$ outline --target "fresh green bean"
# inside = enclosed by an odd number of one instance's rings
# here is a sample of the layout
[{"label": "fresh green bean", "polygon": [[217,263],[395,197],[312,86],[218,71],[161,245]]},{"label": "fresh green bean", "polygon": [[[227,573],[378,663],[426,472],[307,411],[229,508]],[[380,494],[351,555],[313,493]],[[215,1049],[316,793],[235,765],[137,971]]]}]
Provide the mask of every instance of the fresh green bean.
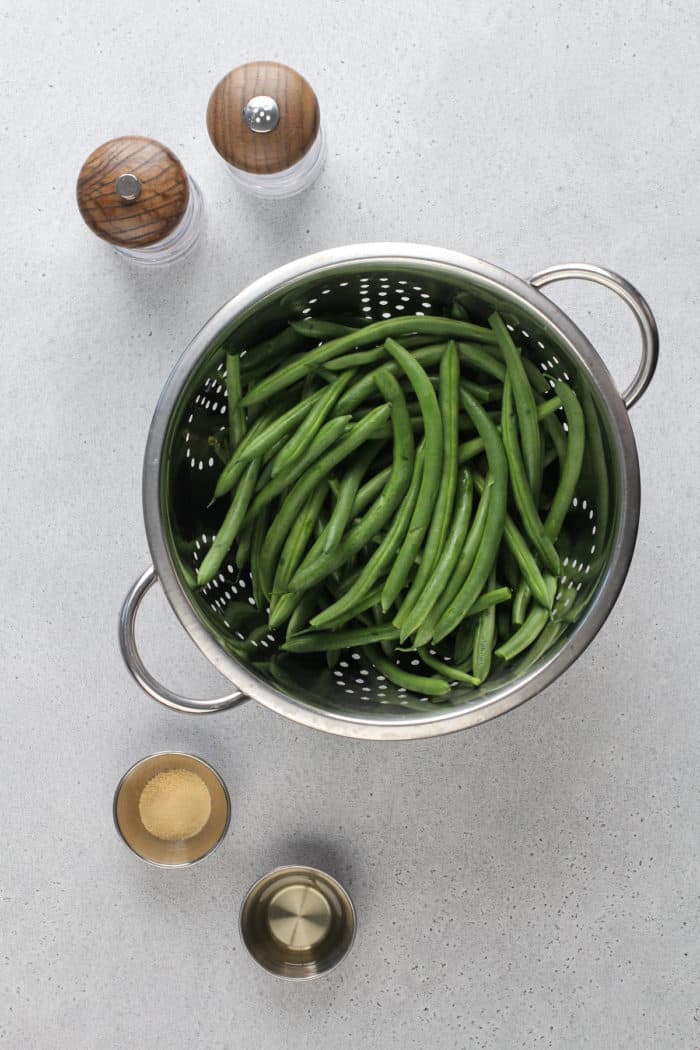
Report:
[{"label": "fresh green bean", "polygon": [[[318,540],[290,582],[290,590],[304,590],[320,582],[327,576],[346,563],[366,545],[370,539],[380,531],[393,515],[408,489],[413,472],[415,449],[405,398],[397,381],[390,373],[386,372],[375,380],[382,384],[390,403],[392,426],[394,435],[393,446],[393,459],[390,476],[381,493],[371,508],[348,532],[338,546],[330,552],[323,553],[321,544]],[[355,425],[360,427],[371,415]]]},{"label": "fresh green bean", "polygon": [[468,613],[470,617],[480,614],[492,607],[500,605],[511,600],[512,596],[512,590],[508,587],[497,587],[484,591],[471,607]]},{"label": "fresh green bean", "polygon": [[311,623],[312,628],[321,627],[326,630],[334,631],[343,628],[352,620],[357,618],[362,614],[378,606],[381,596],[381,585],[377,585],[347,609],[347,612],[338,614],[334,619],[327,618],[322,624],[315,624],[316,616]]},{"label": "fresh green bean", "polygon": [[[484,681],[490,673],[493,649],[495,644],[496,626],[496,605],[490,605],[479,614],[477,626],[474,638],[472,666],[473,674],[479,682]],[[495,572],[492,568],[489,580],[489,588],[492,593],[495,589]]]},{"label": "fresh green bean", "polygon": [[471,668],[471,660],[473,653],[473,641],[476,629],[477,620],[474,616],[465,619],[459,627],[454,637],[453,658],[456,666],[460,666],[464,668],[467,664]]},{"label": "fresh green bean", "polygon": [[[303,471],[294,485],[284,499],[267,533],[261,557],[265,578],[269,579],[274,572],[274,565],[288,533],[310,494],[324,477],[337,465],[370,438],[392,411],[391,405],[384,405],[379,407],[371,414],[351,427],[347,434],[314,463],[311,469]],[[302,586],[295,585],[294,581],[299,574],[304,575],[305,560],[297,570],[289,584],[289,591],[305,590],[325,577],[326,573],[317,580],[310,581],[304,577]]]},{"label": "fresh green bean", "polygon": [[[483,440],[480,436],[472,439],[464,443],[460,444],[458,451],[459,464],[461,464],[474,458],[479,454],[484,451],[484,444]],[[552,398],[543,402],[537,406],[537,410],[538,420],[544,420],[557,410],[561,405],[559,398]]]},{"label": "fresh green bean", "polygon": [[[526,579],[534,597],[544,607],[548,601],[547,591],[543,576],[531,551],[524,538],[510,516],[506,514],[505,525],[503,534],[506,545],[513,555],[522,574]],[[475,472],[474,480],[477,490],[481,492],[485,484],[483,477]]]},{"label": "fresh green bean", "polygon": [[219,478],[215,491],[217,498],[231,489],[229,474],[235,464],[247,462],[262,455],[272,447],[301,421],[306,419],[313,408],[327,391],[327,387],[324,391],[315,391],[272,421],[263,416],[256,422],[256,426],[249,431],[245,440],[238,445]]},{"label": "fresh green bean", "polygon": [[367,446],[359,454],[355,462],[350,465],[337,490],[336,501],[323,534],[323,540],[321,547],[324,553],[330,552],[339,544],[348,524],[353,517],[355,504],[360,484],[371,462],[377,454],[377,445],[373,442],[368,442]]},{"label": "fresh green bean", "polygon": [[[464,532],[464,518],[453,522],[452,552],[453,570],[440,597],[435,601],[428,615],[415,634],[414,645],[421,646],[433,640],[436,625],[465,582],[471,569],[482,539],[488,515],[493,481],[490,475],[485,487],[480,490],[481,496],[477,509],[460,551],[459,536]],[[441,566],[440,580],[444,576],[444,566]],[[454,549],[458,552],[454,563]],[[431,587],[431,592],[435,591],[436,587]]]},{"label": "fresh green bean", "polygon": [[441,472],[438,476],[439,485],[432,515],[421,553],[421,560],[410,587],[399,607],[393,622],[402,630],[402,639],[406,637],[403,627],[404,622],[422,593],[442,554],[451,520],[457,486],[458,465],[457,460],[459,403],[459,362],[454,341],[450,341],[440,363],[440,378],[438,403],[442,426],[442,457]]},{"label": "fresh green bean", "polygon": [[227,512],[214,540],[197,572],[197,586],[203,587],[215,578],[242,525],[254,491],[261,465],[259,459],[253,461],[247,466],[241,483],[238,487]]},{"label": "fresh green bean", "polygon": [[226,358],[226,382],[229,430],[230,450],[235,450],[240,443],[246,431],[246,425],[245,414],[240,404],[242,393],[240,370],[240,359],[238,354],[227,353]]},{"label": "fresh green bean", "polygon": [[[354,428],[350,417],[346,415],[330,419],[321,428],[312,441],[306,452],[288,470],[283,477],[272,478],[257,491],[249,512],[250,521],[254,518],[263,506],[279,496],[301,478],[326,454],[336,446],[339,440],[352,433]],[[370,421],[372,429],[376,424],[376,418]]]},{"label": "fresh green bean", "polygon": [[443,677],[437,677],[416,675],[400,668],[384,655],[374,646],[367,646],[366,651],[369,659],[376,669],[387,679],[396,685],[412,692],[431,697],[441,697],[450,692],[450,685]]},{"label": "fresh green bean", "polygon": [[261,564],[260,563],[262,548],[269,521],[270,511],[270,505],[266,505],[255,519],[251,527],[252,535],[250,560],[251,564],[251,575],[253,595],[258,610],[264,611],[270,595],[263,587]]},{"label": "fresh green bean", "polygon": [[[287,589],[289,579],[298,566],[303,556],[328,489],[327,479],[325,477],[311,494],[307,503],[289,531],[278,561],[271,590],[273,598],[284,593]],[[279,626],[272,615],[270,621],[271,626]]]},{"label": "fresh green bean", "polygon": [[485,442],[485,449],[493,484],[487,517],[481,542],[467,579],[451,603],[445,610],[436,624],[433,639],[439,641],[456,628],[480,594],[494,565],[505,527],[508,486],[508,465],[502,442],[497,429],[480,405],[466,390],[461,389],[461,398],[463,406],[473,420]]},{"label": "fresh green bean", "polygon": [[332,339],[358,331],[357,327],[318,318],[309,318],[290,322],[290,326],[296,333],[309,339],[322,340]]},{"label": "fresh green bean", "polygon": [[[416,453],[412,478],[407,492],[397,511],[391,526],[382,541],[370,557],[355,581],[338,600],[318,614],[312,621],[312,626],[317,629],[335,627],[338,619],[348,618],[348,610],[361,603],[363,598],[377,581],[383,578],[387,568],[395,557],[405,536],[417,499],[422,477],[423,467],[424,446],[422,444]],[[367,607],[371,607],[376,602],[370,602]]]},{"label": "fresh green bean", "polygon": [[305,453],[317,433],[332,410],[338,398],[349,382],[353,373],[345,372],[321,392],[317,400],[311,407],[298,428],[277,454],[272,469],[272,478],[276,477],[292,463]]},{"label": "fresh green bean", "polygon": [[508,462],[512,492],[526,535],[548,569],[556,575],[560,570],[560,560],[552,541],[546,534],[536,506],[526,471],[518,440],[515,416],[513,410],[511,387],[511,377],[510,372],[506,377],[503,390],[501,433]]},{"label": "fresh green bean", "polygon": [[583,412],[575,394],[569,386],[562,382],[555,382],[555,390],[563,404],[568,426],[566,455],[563,463],[557,488],[548,514],[544,524],[545,531],[551,539],[556,540],[558,536],[573,499],[581,470],[585,440],[585,422]]},{"label": "fresh green bean", "polygon": [[387,623],[368,627],[350,628],[340,631],[317,631],[295,635],[286,640],[281,647],[285,651],[293,653],[305,653],[322,652],[330,648],[341,649],[360,647],[382,640],[390,640],[398,637],[398,632],[392,625]]},{"label": "fresh green bean", "polygon": [[513,602],[512,615],[512,621],[515,626],[521,626],[526,617],[531,595],[530,587],[524,577],[521,577]]},{"label": "fresh green bean", "polygon": [[[241,378],[248,382],[257,375],[263,374],[282,360],[288,360],[291,355],[305,346],[308,340],[297,333],[289,326],[274,335],[253,347],[232,346],[229,352],[237,352],[240,356]],[[235,344],[236,340],[233,336],[230,341]]]},{"label": "fresh green bean", "polygon": [[387,350],[400,365],[408,377],[420,405],[423,416],[425,437],[424,466],[417,503],[410,522],[408,531],[385,583],[382,595],[382,608],[386,612],[403,587],[431,520],[434,502],[440,482],[443,450],[443,435],[440,409],[436,395],[424,370],[414,357],[397,342],[389,337],[386,343]]},{"label": "fresh green bean", "polygon": [[437,601],[445,592],[463,552],[469,526],[473,501],[473,482],[469,471],[463,467],[460,473],[456,504],[445,542],[439,557],[433,567],[429,578],[401,622],[397,624],[398,616],[393,620],[401,629],[400,638],[402,642],[419,630],[426,621]]},{"label": "fresh green bean", "polygon": [[[549,608],[537,606],[532,609],[519,629],[505,642],[498,646],[494,654],[503,660],[510,661],[530,646],[537,638],[550,620],[551,614]],[[555,595],[558,581],[551,575],[546,575],[546,584],[550,609]]]},{"label": "fresh green bean", "polygon": [[236,564],[239,569],[243,569],[248,565],[250,556],[252,537],[252,526],[247,526],[241,530],[238,536],[235,558]]},{"label": "fresh green bean", "polygon": [[512,389],[518,420],[523,458],[528,479],[535,501],[538,501],[541,484],[543,451],[537,418],[537,413],[533,390],[523,363],[520,352],[516,347],[506,326],[498,313],[493,313],[489,318],[489,323],[497,337],[499,346],[503,353],[508,373],[511,379]]},{"label": "fresh green bean", "polygon": [[308,628],[311,617],[319,607],[321,598],[319,589],[314,589],[306,592],[299,598],[287,622],[286,635],[288,639],[295,635],[300,633]]},{"label": "fresh green bean", "polygon": [[[350,388],[343,394],[338,403],[338,412],[353,412],[370,397],[376,392],[376,376],[379,371],[388,372],[397,377],[403,377],[403,373],[399,363],[391,359],[382,344],[379,360],[383,361],[380,367],[366,374],[354,382]],[[413,358],[425,368],[431,367],[439,362],[447,346],[447,342],[433,345],[416,350],[412,354]]]},{"label": "fresh green bean", "polygon": [[404,317],[392,318],[372,324],[363,329],[341,336],[307,352],[302,360],[284,366],[263,380],[245,395],[242,405],[247,406],[268,399],[280,391],[289,387],[308,372],[310,368],[323,364],[347,351],[373,345],[389,337],[400,337],[405,334],[424,334],[447,338],[461,338],[487,343],[495,343],[495,335],[489,329],[466,322],[427,316],[423,317]]},{"label": "fresh green bean", "polygon": [[545,433],[552,445],[560,462],[563,463],[566,452],[566,436],[560,422],[556,416],[546,416],[542,421]]},{"label": "fresh green bean", "polygon": [[426,647],[421,647],[417,651],[423,663],[430,669],[435,671],[450,682],[461,682],[476,687],[481,684],[481,679],[467,673],[463,670],[452,663],[448,664],[432,655]]},{"label": "fresh green bean", "polygon": [[494,348],[487,350],[467,343],[459,342],[458,349],[460,359],[467,365],[485,373],[501,382],[505,379],[506,369],[495,357],[492,352]]}]

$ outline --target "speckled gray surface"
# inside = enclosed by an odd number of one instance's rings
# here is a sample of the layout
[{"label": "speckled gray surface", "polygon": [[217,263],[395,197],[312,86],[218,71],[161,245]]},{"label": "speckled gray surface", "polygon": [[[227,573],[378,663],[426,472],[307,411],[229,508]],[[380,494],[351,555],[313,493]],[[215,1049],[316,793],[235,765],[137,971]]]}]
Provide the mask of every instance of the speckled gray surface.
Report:
[{"label": "speckled gray surface", "polygon": [[[2,8],[2,202],[3,457],[2,798],[0,1044],[16,1050],[228,1049],[537,1047],[684,1050],[700,1046],[697,935],[698,552],[697,387],[699,163],[697,107],[700,11],[690,0],[564,3],[389,2],[309,0],[304,4],[78,2],[68,7],[43,1]],[[139,506],[141,454],[152,409],[170,367],[196,328],[234,291],[279,263],[323,246],[378,239],[416,240],[466,250],[522,274],[573,258],[605,264],[629,276],[647,295],[659,319],[663,358],[651,389],[633,413],[645,487],[639,543],[627,586],[606,627],[574,668],[543,696],[501,719],[459,736],[409,745],[358,744],[305,731],[254,705],[215,719],[192,720],[169,713],[142,696],[120,663],[115,620],[124,591],[149,560]],[[209,90],[226,69],[255,57],[279,58],[301,69],[318,89],[330,143],[327,171],[310,195],[286,204],[253,203],[240,196],[206,139],[204,113]],[[173,147],[202,186],[208,213],[207,237],[192,261],[164,272],[142,273],[115,256],[83,228],[73,201],[73,182],[86,153],[110,136],[134,132],[154,135]],[[170,747],[198,751],[222,770],[233,796],[232,830],[219,852],[197,869],[169,873],[143,866],[122,847],[111,825],[111,792],[124,769],[143,753]],[[245,888],[269,867],[294,860],[322,863],[347,883],[359,911],[359,934],[352,956],[329,978],[300,987],[278,982],[257,970],[239,945],[236,914]],[[176,685],[213,694],[221,683],[184,636],[161,596],[153,595],[145,608],[140,633],[150,664]],[[637,344],[631,318],[602,292],[568,285],[556,293],[624,382],[636,366]]]}]

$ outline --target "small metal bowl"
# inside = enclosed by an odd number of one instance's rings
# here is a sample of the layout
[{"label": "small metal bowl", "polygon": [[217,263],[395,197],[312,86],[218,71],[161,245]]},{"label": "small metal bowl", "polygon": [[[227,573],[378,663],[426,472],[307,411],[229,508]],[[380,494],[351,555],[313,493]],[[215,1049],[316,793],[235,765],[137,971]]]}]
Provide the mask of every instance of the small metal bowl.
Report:
[{"label": "small metal bowl", "polygon": [[288,979],[310,979],[327,973],[340,963],[353,944],[356,928],[356,916],[352,900],[342,886],[325,872],[306,866],[285,866],[271,871],[255,883],[248,892],[241,909],[239,922],[242,940],[256,962],[273,975]]},{"label": "small metal bowl", "polygon": [[[230,798],[225,784],[214,768],[198,757],[180,752],[160,752],[146,757],[134,764],[122,777],[115,791],[113,806],[114,823],[121,838],[140,859],[159,867],[184,867],[196,863],[214,851],[226,834],[230,820]],[[211,800],[211,812],[206,824],[197,834],[187,839],[168,841],[160,839],[149,832],[141,820],[139,802],[144,787],[155,775],[172,770],[186,770],[197,774],[207,786]]]}]

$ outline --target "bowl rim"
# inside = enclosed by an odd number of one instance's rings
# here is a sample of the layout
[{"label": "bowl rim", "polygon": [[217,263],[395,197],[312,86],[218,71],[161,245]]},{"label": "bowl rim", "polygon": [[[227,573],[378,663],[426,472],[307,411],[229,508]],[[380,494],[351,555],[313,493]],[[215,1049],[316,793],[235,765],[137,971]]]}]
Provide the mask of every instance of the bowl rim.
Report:
[{"label": "bowl rim", "polygon": [[[147,539],[155,570],[169,603],[190,637],[218,671],[246,695],[301,725],[356,739],[387,740],[423,739],[466,729],[508,712],[543,691],[574,663],[602,627],[614,605],[624,583],[635,546],[640,510],[640,480],[636,443],[626,407],[610,373],[593,346],[571,319],[551,300],[529,282],[489,262],[452,250],[419,244],[383,242],[332,248],[296,259],[255,280],[216,311],[189,343],[170,373],[156,405],[147,437],[142,479],[143,510]],[[435,271],[435,277],[469,277],[483,288],[501,296],[506,293],[514,307],[522,306],[545,327],[553,331],[586,370],[612,423],[620,475],[619,510],[616,537],[594,598],[561,649],[500,690],[470,702],[462,708],[441,709],[433,706],[429,717],[405,713],[402,717],[373,714],[371,709],[363,716],[325,710],[287,695],[249,671],[221,648],[197,614],[179,579],[168,548],[161,489],[162,453],[172,415],[193,370],[236,320],[265,299],[299,281],[332,273],[335,277],[344,266],[355,272],[365,264],[372,267],[425,266]]]}]

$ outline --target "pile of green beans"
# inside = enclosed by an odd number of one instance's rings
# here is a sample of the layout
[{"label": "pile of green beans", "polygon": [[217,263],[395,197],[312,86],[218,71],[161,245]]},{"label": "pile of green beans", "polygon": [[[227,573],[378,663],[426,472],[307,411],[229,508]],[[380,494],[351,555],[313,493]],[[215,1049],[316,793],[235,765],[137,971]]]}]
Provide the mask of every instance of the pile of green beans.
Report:
[{"label": "pile of green beans", "polygon": [[[256,348],[227,352],[225,377],[228,402],[228,434],[209,438],[223,462],[209,504],[218,521],[213,540],[196,568],[196,587],[205,588],[218,578],[225,563],[251,572],[256,626],[234,651],[251,655],[257,638],[273,630],[278,661],[285,652],[332,667],[345,649],[361,652],[377,673],[402,688],[441,703],[455,684],[477,688],[502,665],[560,635],[552,610],[562,564],[560,538],[576,490],[584,457],[591,406],[580,402],[572,384],[546,376],[518,349],[507,326],[496,312],[483,324],[471,323],[457,303],[449,316],[403,316],[370,323],[318,319],[297,321]],[[233,603],[237,624],[246,622],[241,601]]]}]

